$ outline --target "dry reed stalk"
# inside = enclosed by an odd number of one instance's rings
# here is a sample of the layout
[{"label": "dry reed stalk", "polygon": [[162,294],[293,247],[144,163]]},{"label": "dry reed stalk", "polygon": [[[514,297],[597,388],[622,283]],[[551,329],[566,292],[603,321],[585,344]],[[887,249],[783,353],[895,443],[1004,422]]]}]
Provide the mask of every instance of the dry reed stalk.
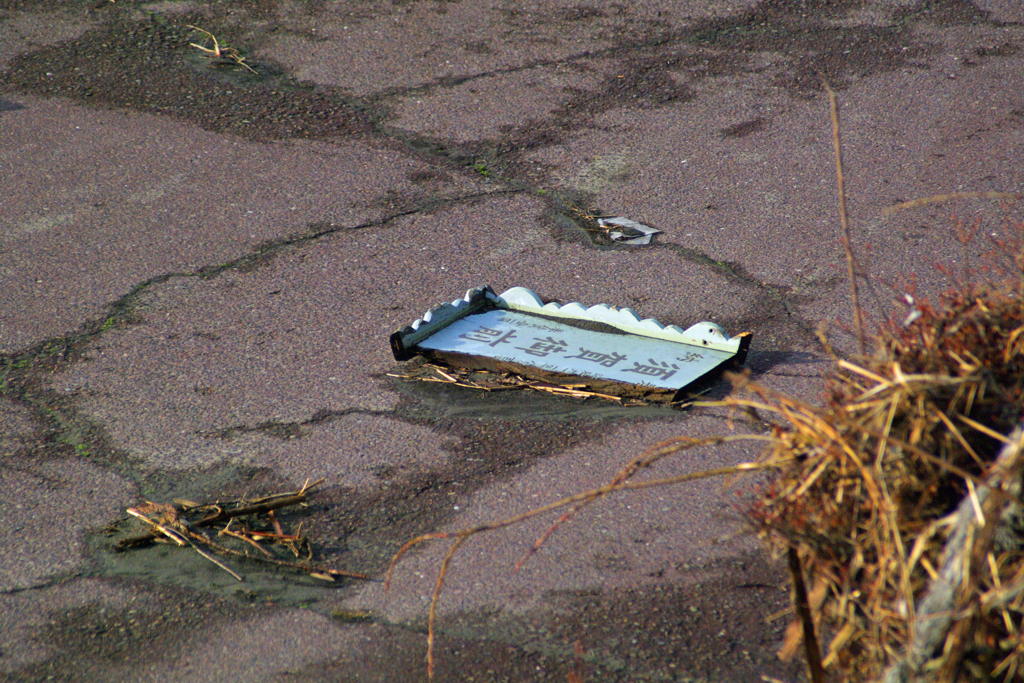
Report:
[{"label": "dry reed stalk", "polygon": [[[418,545],[433,540],[456,539],[441,562],[431,600],[428,621],[428,678],[434,678],[434,646],[436,639],[436,612],[452,558],[465,541],[478,534],[497,530],[568,507],[570,516],[585,506],[614,492],[668,486],[696,480],[761,470],[765,467],[758,463],[749,463],[663,478],[641,481],[630,481],[636,474],[668,456],[700,446],[713,445],[744,441],[770,442],[774,439],[769,435],[743,434],[702,438],[678,437],[653,446],[622,468],[609,483],[595,489],[577,494],[505,519],[489,522],[452,532],[435,532],[421,535],[405,543],[392,558],[385,579],[385,591],[389,590],[396,569],[403,556]],[[559,520],[541,536],[539,543],[545,542],[562,520]],[[532,549],[541,547],[536,542]]]},{"label": "dry reed stalk", "polygon": [[1024,199],[1024,195],[1017,193],[989,191],[972,191],[941,194],[900,203],[887,208],[882,212],[887,215],[903,210],[918,208],[922,206],[954,200],[967,199],[1012,200]]},{"label": "dry reed stalk", "polygon": [[812,683],[824,683],[825,677],[815,626],[797,548],[790,547],[787,551],[788,562],[794,589],[794,601],[801,624],[809,674]]},{"label": "dry reed stalk", "polygon": [[866,341],[863,318],[863,310],[860,305],[857,275],[855,267],[855,259],[852,246],[851,234],[846,206],[846,196],[837,100],[836,95],[826,80],[824,85],[829,97],[831,118],[833,129],[833,137],[837,179],[837,187],[839,198],[839,209],[842,232],[842,241],[846,256],[848,276],[851,288],[851,301],[855,330],[861,355],[866,354]]}]

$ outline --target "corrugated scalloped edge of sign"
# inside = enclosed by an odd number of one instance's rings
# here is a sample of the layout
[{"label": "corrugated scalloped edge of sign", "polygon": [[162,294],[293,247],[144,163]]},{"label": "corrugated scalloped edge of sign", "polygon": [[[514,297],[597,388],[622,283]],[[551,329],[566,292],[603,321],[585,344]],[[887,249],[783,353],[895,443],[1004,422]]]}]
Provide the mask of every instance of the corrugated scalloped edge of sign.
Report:
[{"label": "corrugated scalloped edge of sign", "polygon": [[600,304],[588,307],[575,302],[563,305],[555,303],[544,304],[534,292],[524,287],[514,287],[502,293],[498,298],[497,306],[504,308],[558,318],[586,320],[607,324],[625,332],[647,337],[745,355],[750,339],[749,332],[731,337],[716,323],[706,321],[694,324],[685,330],[675,325],[665,326],[654,318],[642,319],[632,309]]},{"label": "corrugated scalloped edge of sign", "polygon": [[407,360],[416,354],[411,350],[415,345],[452,323],[489,305],[514,310],[557,318],[594,321],[607,324],[628,333],[737,354],[736,362],[743,364],[752,337],[748,332],[731,337],[717,324],[705,321],[693,325],[684,331],[676,325],[666,326],[654,318],[642,319],[631,309],[601,304],[589,307],[575,302],[563,305],[555,303],[545,304],[532,290],[522,287],[514,287],[497,296],[488,284],[467,291],[463,298],[439,305],[427,311],[422,317],[391,335],[391,346],[396,360]]}]

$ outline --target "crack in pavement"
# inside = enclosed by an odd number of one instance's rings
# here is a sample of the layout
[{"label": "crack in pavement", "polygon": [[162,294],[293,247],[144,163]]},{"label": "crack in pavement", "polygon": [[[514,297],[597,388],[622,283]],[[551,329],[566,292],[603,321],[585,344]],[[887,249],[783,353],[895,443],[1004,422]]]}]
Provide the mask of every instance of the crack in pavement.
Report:
[{"label": "crack in pavement", "polygon": [[[15,59],[3,78],[22,90],[77,96],[85,103],[108,101],[113,104],[164,115],[191,117],[210,114],[198,124],[219,131],[246,135],[246,129],[224,128],[216,111],[232,103],[223,98],[237,96],[231,90],[244,91],[249,96],[277,98],[279,106],[291,106],[289,97],[331,102],[364,118],[373,134],[395,141],[433,164],[446,159],[506,186],[503,190],[478,193],[450,200],[429,201],[381,220],[350,228],[331,226],[308,235],[266,241],[244,257],[189,273],[170,273],[147,280],[113,304],[113,312],[95,331],[121,323],[130,312],[132,299],[148,287],[175,277],[212,277],[226,270],[259,267],[283,249],[342,231],[378,227],[399,217],[484,196],[532,192],[541,196],[537,184],[516,179],[514,167],[504,174],[499,166],[513,164],[524,147],[514,131],[497,142],[479,142],[461,145],[384,126],[387,100],[490,77],[617,56],[625,58],[625,87],[617,77],[596,92],[580,92],[553,115],[547,125],[570,129],[615,102],[629,107],[627,95],[649,79],[649,72],[686,68],[692,55],[648,55],[652,50],[688,44],[739,57],[756,50],[780,51],[795,60],[805,59],[799,46],[817,44],[807,26],[844,40],[818,42],[825,45],[867,42],[874,69],[893,69],[921,51],[917,48],[887,57],[893,31],[901,32],[907,21],[934,19],[922,4],[896,13],[888,23],[868,30],[811,20],[775,3],[763,2],[745,11],[727,17],[694,21],[681,28],[663,29],[637,40],[625,40],[608,47],[577,52],[558,59],[541,59],[497,69],[440,78],[411,87],[384,89],[363,97],[352,97],[330,88],[311,91],[268,61],[264,77],[208,71],[202,75],[230,86],[227,90],[207,88],[215,99],[194,103],[195,109],[182,112],[154,101],[117,100],[122,94],[100,69],[80,69],[87,61],[90,37],[98,40],[109,34],[136,41],[135,47],[151,61],[157,57],[182,72],[170,47],[189,36],[178,19],[170,20],[153,13],[140,20],[118,10],[106,15],[104,24],[75,40],[44,48]],[[751,278],[738,264],[718,261],[695,249],[661,244],[686,260],[709,268],[735,283],[763,291],[792,318],[795,308],[782,288]],[[711,64],[691,77],[707,77],[744,67],[742,59],[732,66]],[[317,128],[304,124],[290,134],[282,129],[270,137],[318,137]],[[942,21],[990,21],[984,13],[951,14]],[[830,79],[854,66],[824,61]],[[195,67],[186,65],[191,90],[200,87]],[[814,326],[804,320],[796,320],[803,334],[813,338]],[[565,201],[555,189],[546,198],[552,208]],[[301,118],[321,119],[322,112],[318,103]],[[834,47],[819,47],[815,58],[823,61]],[[491,170],[480,170],[480,158],[492,158]],[[364,129],[344,127],[337,131],[351,136]],[[820,88],[820,83],[801,82],[798,88]],[[67,337],[50,340],[68,347]],[[45,63],[45,77],[36,72]],[[846,6],[834,8],[840,17]],[[131,64],[121,64],[120,69],[136,68]],[[158,94],[159,87],[146,90]],[[55,59],[40,60],[45,54]],[[151,63],[146,73],[155,72]]]},{"label": "crack in pavement", "polygon": [[[107,305],[108,313],[102,317],[84,322],[76,331],[43,340],[27,348],[0,354],[0,395],[28,409],[42,441],[55,451],[50,454],[55,458],[69,452],[105,465],[124,460],[122,451],[114,446],[101,423],[79,413],[74,398],[43,386],[45,377],[63,370],[83,358],[86,348],[113,330],[121,330],[137,322],[136,309],[141,298],[152,288],[176,279],[211,279],[229,270],[246,271],[263,265],[282,250],[296,248],[344,233],[382,227],[404,217],[493,196],[516,195],[520,190],[497,190],[492,192],[478,192],[451,198],[432,198],[422,202],[416,207],[396,212],[377,220],[350,227],[333,226],[322,227],[311,234],[299,235],[265,243],[250,252],[230,261],[213,266],[203,266],[192,271],[163,273],[136,284],[126,293]],[[252,428],[228,427],[227,432],[260,431],[273,434],[277,430],[287,431],[290,427],[270,421]],[[117,473],[134,479],[132,466],[125,464],[114,468]],[[315,414],[307,422],[313,425],[339,415]]]},{"label": "crack in pavement", "polygon": [[228,440],[235,438],[238,434],[261,433],[283,440],[301,438],[303,434],[302,428],[327,423],[333,420],[350,415],[362,415],[380,417],[392,417],[396,414],[394,410],[371,410],[359,408],[349,408],[340,410],[323,409],[316,412],[310,417],[304,420],[290,421],[268,420],[255,425],[241,424],[213,430],[196,431],[195,434],[207,438],[214,438]]},{"label": "crack in pavement", "polygon": [[[377,103],[389,98],[431,93],[435,90],[453,87],[481,79],[518,73],[540,68],[572,65],[584,60],[641,53],[650,49],[680,45],[719,46],[724,50],[737,49],[730,43],[760,38],[767,46],[783,46],[782,40],[791,35],[800,35],[806,42],[811,31],[841,37],[855,37],[860,32],[866,32],[865,28],[831,24],[825,21],[814,22],[805,12],[787,11],[785,4],[774,2],[761,2],[745,11],[725,17],[694,21],[687,27],[666,29],[659,35],[638,40],[625,40],[608,47],[577,52],[557,59],[537,59],[506,67],[465,74],[442,76],[427,82],[411,86],[386,88],[360,98],[367,103]],[[926,21],[952,23],[982,23],[994,27],[1014,26],[1018,23],[992,20],[987,12],[967,7],[959,10],[964,16],[957,16],[957,8],[941,8],[949,17],[935,16],[927,2],[920,2],[915,5],[898,9],[888,23],[875,25],[867,31],[903,30],[909,21]],[[798,48],[780,52],[797,60],[805,57]],[[814,37],[810,44],[824,46],[837,41]],[[838,2],[833,11],[842,12],[844,4]],[[820,80],[813,88],[821,90]]]},{"label": "crack in pavement", "polygon": [[381,219],[349,227],[339,226],[332,223],[313,223],[308,227],[317,228],[314,232],[267,241],[258,246],[250,253],[222,264],[202,267],[183,276],[198,276],[208,280],[228,270],[248,271],[265,264],[279,252],[290,247],[300,247],[326,237],[330,237],[342,233],[354,232],[382,227],[404,217],[473,202],[480,199],[513,195],[523,193],[525,189],[510,188],[491,191],[472,193],[449,198],[441,197],[424,200],[415,207],[389,214]]},{"label": "crack in pavement", "polygon": [[[400,197],[399,207],[380,219],[349,227],[328,223],[306,223],[306,232],[263,242],[234,259],[181,272],[167,272],[139,282],[110,304],[103,315],[85,321],[76,331],[0,356],[0,394],[29,408],[41,431],[53,440],[32,455],[43,462],[51,454],[86,458],[113,471],[126,471],[144,495],[147,476],[153,475],[149,485],[162,494],[199,483],[206,487],[220,486],[234,478],[252,485],[251,470],[235,464],[217,463],[186,482],[170,469],[146,471],[132,454],[116,449],[106,429],[115,434],[116,422],[89,419],[77,393],[47,389],[47,373],[58,372],[83,359],[87,347],[108,333],[138,323],[146,291],[179,278],[211,279],[231,270],[244,272],[262,267],[279,255],[289,257],[321,240],[356,231],[384,228],[405,217],[491,198],[532,193],[554,213],[572,197],[570,191],[542,190],[540,182],[530,182],[518,164],[520,150],[545,143],[543,138],[526,138],[527,123],[496,140],[459,145],[434,138],[387,129],[383,116],[384,100],[402,95],[383,91],[359,102],[327,88],[323,97],[290,100],[267,115],[271,119],[287,118],[299,100],[309,105],[308,121],[292,121],[282,137],[335,138],[363,135],[426,160],[435,169],[460,165],[465,171],[489,178],[495,185],[476,184],[490,189],[449,198],[414,199],[413,193]],[[408,533],[434,529],[454,517],[452,502],[462,503],[471,492],[518,474],[525,467],[562,449],[593,441],[595,431],[590,424],[570,425],[494,424],[461,415],[444,417],[437,410],[416,423],[429,426],[431,433],[455,437],[450,464],[413,472],[373,472],[396,490],[359,494],[338,489],[326,492],[323,506],[333,509],[329,537],[336,540],[335,554],[350,552],[369,563],[385,555],[395,541]],[[589,103],[578,119],[566,112],[552,112],[541,125],[562,126],[565,134],[600,109],[640,96],[640,107],[686,101],[692,92],[671,86],[669,71],[691,66],[668,55],[648,56],[644,52],[697,39],[692,36],[644,41],[576,55],[570,61],[621,57],[628,84],[621,88],[607,80],[597,92],[578,93],[570,102]],[[796,326],[805,340],[816,340],[813,326],[797,313],[801,293],[754,277],[740,263],[718,260],[698,249],[657,241],[653,246],[670,268],[695,263],[698,274],[715,273],[727,282],[758,293],[742,296],[753,301],[750,310],[735,320]],[[305,428],[356,415],[413,422],[416,416],[393,411],[354,408],[308,412],[327,402],[310,405],[289,419],[262,420],[265,411],[211,420],[217,428],[193,432],[193,436],[230,440],[255,433],[253,440],[269,445],[272,439],[296,439],[311,431]],[[200,122],[178,112],[153,112],[185,119],[220,134],[241,134],[242,114],[230,111],[239,99],[219,103],[211,97],[212,114],[238,118],[230,124],[212,117]],[[613,623],[610,616],[600,615],[610,630],[598,660],[608,669],[623,630],[640,624]],[[665,628],[637,627],[637,632],[659,640],[684,631],[672,610],[664,610]],[[404,92],[428,92],[488,76],[484,74],[435,80]],[[745,50],[746,35],[737,28],[734,34],[710,33],[699,39],[732,41],[728,50]],[[652,258],[638,249],[588,243],[588,248],[630,251],[627,267]],[[490,72],[496,75],[570,62],[565,59]],[[636,610],[638,615],[657,613],[667,602],[653,595],[648,603],[656,609]],[[106,366],[118,372],[125,368],[117,355],[109,355]],[[161,39],[160,31],[140,32],[124,38]],[[349,537],[364,544],[364,550],[350,550],[342,546]],[[264,469],[268,476],[283,477],[286,471],[275,464]],[[469,630],[474,639],[491,631],[492,624]],[[604,598],[581,597],[579,612]],[[619,557],[594,557],[613,570]],[[258,104],[268,105],[268,93],[252,95]],[[199,398],[199,410],[206,412],[213,403]],[[546,634],[536,641],[543,648],[553,642]],[[565,214],[577,233],[585,227]],[[546,218],[531,214],[526,221],[544,223]],[[687,622],[688,627],[710,629],[706,623]],[[455,638],[459,625],[441,630]],[[618,617],[626,600],[610,612]],[[651,644],[642,652],[663,652]],[[375,210],[385,212],[389,206],[378,203]],[[324,126],[312,125],[324,114]],[[221,473],[215,482],[207,472]],[[337,104],[338,120],[330,119]],[[670,656],[680,657],[683,645]],[[553,241],[562,241],[556,229]],[[381,230],[390,239],[394,232]],[[295,451],[308,450],[300,443]],[[137,390],[128,384],[129,395]],[[288,449],[279,443],[271,448]]]},{"label": "crack in pavement", "polygon": [[392,213],[378,220],[347,227],[321,223],[310,224],[321,228],[309,234],[302,234],[264,242],[248,253],[221,264],[202,266],[192,271],[164,273],[147,279],[133,286],[128,292],[107,305],[111,313],[97,320],[84,322],[77,333],[57,336],[41,341],[24,350],[0,354],[0,396],[5,393],[9,379],[15,371],[23,369],[35,358],[59,356],[64,361],[85,342],[99,338],[105,331],[131,323],[135,301],[145,292],[154,286],[163,284],[173,279],[197,277],[208,280],[230,270],[247,271],[265,264],[279,252],[290,247],[298,247],[340,234],[382,227],[404,217],[470,202],[484,198],[506,196],[522,193],[521,189],[507,189],[488,192],[478,192],[450,198],[435,198],[424,201],[416,207]]},{"label": "crack in pavement", "polygon": [[[327,99],[365,115],[374,134],[399,143],[418,156],[434,164],[448,160],[485,176],[504,187],[450,198],[432,197],[418,202],[415,206],[388,214],[381,219],[350,227],[327,224],[310,224],[313,232],[267,241],[242,256],[220,264],[203,266],[189,272],[168,272],[143,280],[109,305],[109,314],[81,325],[78,331],[46,339],[28,348],[0,355],[0,393],[29,408],[56,443],[68,445],[79,453],[100,439],[101,427],[78,416],[72,404],[56,393],[40,390],[33,378],[61,369],[80,357],[85,347],[113,329],[121,329],[134,323],[137,303],[146,291],[177,278],[213,278],[228,270],[246,271],[263,265],[288,248],[298,248],[341,233],[382,227],[403,217],[486,198],[531,193],[544,198],[552,212],[561,215],[585,231],[587,227],[564,210],[571,193],[555,190],[542,192],[536,185],[511,176],[483,172],[474,166],[489,143],[449,147],[440,141],[383,126],[384,111],[379,106],[385,99],[443,88],[450,88],[471,80],[553,66],[566,65],[589,59],[634,54],[676,44],[719,44],[734,34],[746,36],[742,28],[759,15],[753,10],[735,17],[680,29],[654,37],[595,50],[586,50],[561,59],[543,60],[461,76],[446,77],[407,89],[386,89],[361,99],[328,93]],[[763,292],[772,303],[780,306],[806,339],[816,341],[813,324],[797,316],[792,296],[783,288],[755,279],[738,264],[716,260],[701,251],[679,245],[655,244],[656,249],[668,250],[680,258],[709,269],[735,284]],[[178,28],[154,20],[133,22],[120,15],[87,35],[97,36],[124,29],[125,20],[144,41],[144,49],[166,51],[167,40],[177,37]],[[258,431],[289,438],[305,424],[315,424],[315,417],[299,423],[262,422],[256,425],[236,425],[206,434],[226,438],[248,431]],[[60,87],[58,78],[45,78],[46,85],[33,84],[31,62],[17,60],[5,74],[5,79],[28,92],[43,87],[45,95],[56,94],[48,91]],[[73,65],[88,37],[84,36],[71,44],[42,48],[24,58],[63,53],[64,59],[47,67],[57,71],[61,64]],[[296,85],[285,73],[270,69],[269,78],[285,90]],[[497,144],[487,155],[515,159],[516,151]],[[633,66],[640,69],[661,69],[667,65],[643,62]],[[602,93],[587,93],[576,96],[588,100],[600,99]],[[97,93],[82,92],[82,100],[88,103]],[[591,247],[617,249],[622,247],[597,245],[588,239]],[[238,89],[249,90],[243,82]]]}]

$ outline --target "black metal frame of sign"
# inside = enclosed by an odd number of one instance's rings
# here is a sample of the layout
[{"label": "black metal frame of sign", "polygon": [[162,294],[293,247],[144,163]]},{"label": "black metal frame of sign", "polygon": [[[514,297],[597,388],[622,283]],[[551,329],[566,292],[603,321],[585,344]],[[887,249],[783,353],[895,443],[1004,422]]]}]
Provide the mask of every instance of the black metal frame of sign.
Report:
[{"label": "black metal frame of sign", "polygon": [[558,383],[580,383],[600,392],[659,400],[679,400],[684,389],[712,377],[729,364],[743,364],[752,338],[749,332],[730,337],[716,323],[702,322],[685,329],[664,325],[653,319],[640,319],[633,310],[601,304],[587,308],[579,304],[544,303],[531,290],[517,286],[497,296],[488,285],[469,290],[463,298],[433,308],[421,318],[391,335],[390,342],[396,360],[404,361],[419,355],[464,369],[512,372],[536,379]]}]

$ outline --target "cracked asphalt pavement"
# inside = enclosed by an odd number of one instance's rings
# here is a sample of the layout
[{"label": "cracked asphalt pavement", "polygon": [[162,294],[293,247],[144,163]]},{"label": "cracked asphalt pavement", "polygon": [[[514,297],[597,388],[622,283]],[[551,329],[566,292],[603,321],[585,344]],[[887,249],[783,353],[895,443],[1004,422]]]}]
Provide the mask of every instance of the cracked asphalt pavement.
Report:
[{"label": "cracked asphalt pavement", "polygon": [[[477,285],[528,287],[550,301],[615,304],[684,328],[703,319],[755,335],[747,364],[757,382],[817,402],[831,359],[815,333],[827,321],[836,353],[850,353],[848,288],[840,236],[826,81],[838,91],[852,239],[870,280],[865,295],[873,320],[904,314],[892,303],[907,290],[932,297],[949,283],[936,262],[967,268],[978,254],[952,235],[958,220],[996,237],[1022,215],[1018,202],[965,197],[887,213],[897,203],[951,193],[1020,193],[1024,184],[1024,12],[1016,0],[646,0],[639,2],[460,0],[0,0],[0,677],[13,681],[425,681],[426,612],[445,544],[424,545],[405,558],[387,595],[379,581],[392,554],[411,537],[501,519],[606,482],[628,460],[663,439],[765,428],[712,409],[633,408],[538,394],[481,392],[401,380],[388,334]],[[609,498],[563,526],[518,573],[512,566],[551,520],[538,520],[474,538],[454,558],[439,608],[437,656],[439,681],[566,681],[581,643],[587,681],[798,681],[803,668],[775,657],[788,619],[787,576],[742,523],[744,482],[703,481]],[[253,496],[297,488],[308,478],[326,480],[307,508],[297,513],[324,564],[375,577],[331,583],[234,559],[241,583],[196,554],[164,546],[113,554],[110,534],[126,525],[125,508],[142,502]],[[647,248],[604,245],[588,230],[584,215],[624,215],[662,231]],[[678,455],[644,476],[669,476],[756,459],[756,449],[735,445]],[[189,46],[205,39],[198,26],[238,52],[252,71]]]}]

